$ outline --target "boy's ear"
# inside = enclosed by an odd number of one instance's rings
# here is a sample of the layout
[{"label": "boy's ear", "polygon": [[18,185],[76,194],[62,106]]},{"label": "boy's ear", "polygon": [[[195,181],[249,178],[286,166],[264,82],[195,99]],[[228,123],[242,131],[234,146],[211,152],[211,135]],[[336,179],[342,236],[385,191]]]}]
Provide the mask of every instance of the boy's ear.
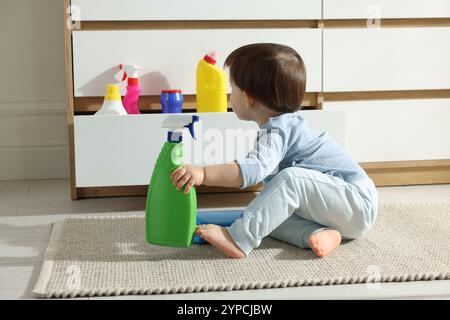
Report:
[{"label": "boy's ear", "polygon": [[256,104],[256,100],[245,92],[243,92],[245,101],[247,105],[247,106],[252,107]]}]

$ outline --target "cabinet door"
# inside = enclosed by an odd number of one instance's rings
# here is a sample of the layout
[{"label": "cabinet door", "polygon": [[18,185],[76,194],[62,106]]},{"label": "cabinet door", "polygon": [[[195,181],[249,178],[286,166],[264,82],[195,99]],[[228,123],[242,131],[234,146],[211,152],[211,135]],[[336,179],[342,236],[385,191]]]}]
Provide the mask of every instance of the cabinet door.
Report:
[{"label": "cabinet door", "polygon": [[450,1],[446,0],[338,0],[323,0],[323,13],[324,19],[357,19],[390,18],[429,18],[450,17]]},{"label": "cabinet door", "polygon": [[[74,93],[76,97],[87,96],[103,96],[107,84],[114,81],[113,76],[119,64],[134,64],[142,67],[141,78],[142,95],[159,95],[161,89],[182,89],[185,94],[195,94],[196,65],[211,48],[216,49],[218,56],[217,66],[222,67],[226,56],[240,46],[251,43],[262,42],[274,42],[291,46],[299,52],[305,61],[308,74],[307,91],[314,92],[321,91],[321,30],[315,29],[233,29],[211,30],[147,30],[125,31],[73,31]],[[122,94],[125,86],[122,83]]]},{"label": "cabinet door", "polygon": [[110,21],[121,20],[261,20],[294,19],[321,19],[321,0],[280,0],[276,1],[268,0],[232,0],[222,1],[200,0],[126,0],[71,0],[74,7],[72,16],[74,20],[95,21],[99,21],[106,20]]},{"label": "cabinet door", "polygon": [[425,100],[395,100],[327,102],[324,105],[324,110],[337,110],[346,112],[347,149],[358,162],[408,161],[417,160],[450,159],[450,128],[449,124],[450,116],[450,99],[427,99]]},{"label": "cabinet door", "polygon": [[[76,182],[77,187],[144,185],[148,184],[157,158],[166,137],[166,130],[161,128],[162,121],[169,115],[165,114],[144,114],[142,115],[112,116],[75,116],[74,123]],[[199,113],[201,123],[196,129],[197,140],[192,140],[186,128],[183,133],[184,162],[200,165],[229,162],[235,159],[245,156],[253,147],[258,128],[254,122],[239,120],[233,112],[225,113]],[[341,111],[298,111],[308,121],[311,127],[319,131],[327,131],[332,138],[336,139],[341,145],[345,145],[345,114]],[[192,113],[183,113],[184,116]]]},{"label": "cabinet door", "polygon": [[325,92],[364,91],[414,90],[427,89],[450,89],[450,32],[450,28],[381,28],[377,29],[324,29],[323,59],[324,81],[323,88]]}]

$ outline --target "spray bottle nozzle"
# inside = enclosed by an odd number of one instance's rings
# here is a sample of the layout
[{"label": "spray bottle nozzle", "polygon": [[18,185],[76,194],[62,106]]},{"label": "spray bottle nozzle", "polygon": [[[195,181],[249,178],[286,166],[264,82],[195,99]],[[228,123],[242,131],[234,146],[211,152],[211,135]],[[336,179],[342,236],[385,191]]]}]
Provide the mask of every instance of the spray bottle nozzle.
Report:
[{"label": "spray bottle nozzle", "polygon": [[173,115],[168,117],[162,122],[162,127],[170,129],[168,137],[170,141],[172,137],[177,140],[181,142],[180,135],[175,135],[171,133],[173,132],[179,131],[184,128],[188,128],[189,132],[194,140],[196,140],[194,126],[195,122],[199,122],[199,116],[195,115],[190,116],[182,115]]},{"label": "spray bottle nozzle", "polygon": [[115,75],[114,78],[119,82],[125,81],[126,79],[133,81],[137,81],[135,80],[130,80],[133,79],[137,79],[139,76],[139,70],[142,68],[136,65],[120,64],[118,66],[118,71]]}]

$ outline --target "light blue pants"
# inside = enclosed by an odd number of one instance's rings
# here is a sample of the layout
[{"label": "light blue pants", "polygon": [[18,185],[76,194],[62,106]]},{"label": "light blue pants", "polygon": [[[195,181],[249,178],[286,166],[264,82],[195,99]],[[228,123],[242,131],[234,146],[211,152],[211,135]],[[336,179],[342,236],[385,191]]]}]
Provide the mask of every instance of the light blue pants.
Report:
[{"label": "light blue pants", "polygon": [[340,232],[343,239],[354,239],[371,229],[375,221],[378,209],[378,194],[372,180],[367,178],[349,183],[335,177],[313,170],[296,167],[290,167],[279,172],[266,184],[261,192],[247,207],[244,212],[243,217],[237,220],[227,229],[233,239],[243,252],[247,255],[255,248],[259,246],[264,237],[269,236],[302,248],[309,248],[307,241],[311,234],[325,228],[331,228]]}]

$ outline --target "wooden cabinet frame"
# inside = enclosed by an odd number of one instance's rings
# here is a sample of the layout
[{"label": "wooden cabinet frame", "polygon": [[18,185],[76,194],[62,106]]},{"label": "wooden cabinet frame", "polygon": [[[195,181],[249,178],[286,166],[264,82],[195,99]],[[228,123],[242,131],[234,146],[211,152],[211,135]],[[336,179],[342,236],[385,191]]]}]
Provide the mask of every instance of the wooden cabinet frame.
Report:
[{"label": "wooden cabinet frame", "polygon": [[[72,51],[72,23],[70,15],[70,0],[64,0],[65,60],[66,72],[68,140],[70,168],[71,194],[72,199],[91,197],[146,195],[147,186],[104,187],[81,188],[76,187],[74,143],[74,115],[93,114],[100,106],[102,102],[102,97],[74,97]],[[158,29],[211,29],[234,28],[366,28],[365,20],[349,20],[273,20],[261,21],[257,20],[241,21],[91,21],[75,22],[74,26],[79,26],[79,30],[123,30]],[[378,186],[450,183],[450,159],[443,160],[381,162],[360,163],[375,183]],[[424,90],[373,92],[356,92],[328,93],[324,92],[308,93],[303,104],[305,109],[321,109],[324,102],[331,101],[346,101],[384,99],[417,99],[450,98],[450,89],[448,90]],[[450,18],[422,18],[418,19],[381,19],[381,27],[435,27],[450,26]],[[142,96],[141,101],[141,108],[147,112],[156,112],[160,110],[159,97],[153,96]],[[263,185],[258,185],[244,190],[229,188],[210,187],[202,186],[197,189],[199,193],[217,192],[260,191]],[[185,99],[184,109],[191,112],[195,107],[195,96],[189,94]]]}]

